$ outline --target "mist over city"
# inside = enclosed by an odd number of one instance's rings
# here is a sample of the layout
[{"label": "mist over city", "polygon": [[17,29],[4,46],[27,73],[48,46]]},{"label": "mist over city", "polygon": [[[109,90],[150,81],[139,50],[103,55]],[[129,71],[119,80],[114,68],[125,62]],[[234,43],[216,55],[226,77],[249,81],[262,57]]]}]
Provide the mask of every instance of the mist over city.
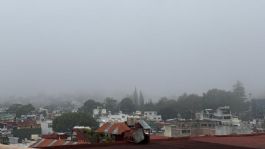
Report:
[{"label": "mist over city", "polygon": [[223,1],[213,2],[208,0],[187,2],[183,1],[84,1],[76,2],[60,0],[54,3],[48,2],[16,1],[2,1],[0,7],[1,21],[0,30],[1,34],[0,38],[1,42],[0,66],[1,70],[0,82],[0,96],[27,96],[41,94],[55,95],[60,94],[76,94],[80,93],[95,96],[111,96],[120,98],[132,92],[135,87],[142,89],[150,98],[158,99],[164,96],[178,96],[186,92],[190,93],[201,94],[211,88],[217,88],[230,90],[232,85],[238,80],[244,83],[248,92],[258,97],[264,96],[264,83],[265,71],[261,68],[264,64],[264,39],[265,25],[263,5],[263,1]]},{"label": "mist over city", "polygon": [[[67,143],[81,149],[80,142],[90,145],[99,145],[111,143],[123,142],[125,148],[133,144],[145,144],[147,148],[173,148],[169,144],[157,143],[157,140],[177,139],[182,137],[211,136],[208,140],[204,138],[187,140],[181,143],[185,144],[203,142],[212,143],[216,136],[225,136],[232,140],[250,134],[255,136],[247,139],[257,140],[256,136],[265,133],[265,71],[264,67],[265,63],[265,1],[259,0],[218,0],[214,1],[210,0],[95,0],[58,0],[32,1],[7,0],[0,2],[0,144],[38,148],[47,147],[43,142],[50,140],[50,145],[64,137],[65,142],[55,147],[62,148]],[[103,128],[109,128],[120,131],[112,133]],[[203,148],[211,148],[211,144],[201,144]],[[242,147],[252,147],[256,148],[257,144],[253,144]],[[218,142],[225,142],[222,137]]]}]

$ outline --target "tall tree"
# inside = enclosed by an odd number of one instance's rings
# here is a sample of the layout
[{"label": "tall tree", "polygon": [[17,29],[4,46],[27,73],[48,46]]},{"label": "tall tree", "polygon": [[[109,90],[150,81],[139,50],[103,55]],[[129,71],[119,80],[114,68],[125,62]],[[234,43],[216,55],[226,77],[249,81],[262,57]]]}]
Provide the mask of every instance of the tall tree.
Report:
[{"label": "tall tree", "polygon": [[84,104],[79,110],[79,112],[82,112],[92,114],[93,113],[93,109],[98,108],[96,107],[101,106],[103,105],[99,102],[94,101],[93,99],[88,99],[90,100],[87,100]]},{"label": "tall tree", "polygon": [[104,102],[105,107],[107,110],[112,112],[113,113],[117,112],[118,110],[118,105],[117,100],[114,99],[110,97],[107,97]]},{"label": "tall tree", "polygon": [[238,81],[233,85],[233,92],[235,96],[242,99],[243,100],[247,99],[246,98],[245,89],[242,82]]},{"label": "tall tree", "polygon": [[165,98],[167,97],[162,97],[158,102],[156,105],[158,113],[162,115],[162,117],[164,120],[173,118],[177,117],[177,108],[178,110],[177,102],[176,100]]},{"label": "tall tree", "polygon": [[133,102],[137,107],[139,105],[139,101],[137,89],[135,88],[133,95]]},{"label": "tall tree", "polygon": [[144,98],[142,92],[143,91],[140,91],[139,100],[140,107],[141,106],[145,105],[144,104]]},{"label": "tall tree", "polygon": [[129,114],[133,113],[136,109],[136,107],[131,98],[127,97],[127,98],[122,99],[120,103],[119,104],[120,109],[123,113],[128,114]]}]

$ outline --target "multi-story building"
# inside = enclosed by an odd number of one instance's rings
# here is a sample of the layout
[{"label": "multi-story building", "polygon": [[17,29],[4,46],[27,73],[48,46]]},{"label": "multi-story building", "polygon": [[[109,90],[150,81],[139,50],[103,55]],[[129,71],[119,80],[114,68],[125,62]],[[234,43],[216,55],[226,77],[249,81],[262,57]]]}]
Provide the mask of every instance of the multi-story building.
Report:
[{"label": "multi-story building", "polygon": [[162,121],[162,116],[157,114],[157,112],[155,111],[145,111],[144,114],[144,118],[148,119],[146,120],[157,121]]},{"label": "multi-story building", "polygon": [[165,126],[165,128],[164,135],[168,137],[181,137],[192,136],[211,135],[215,135],[215,127],[219,125],[220,124],[216,121],[204,120],[175,120],[168,122]]}]

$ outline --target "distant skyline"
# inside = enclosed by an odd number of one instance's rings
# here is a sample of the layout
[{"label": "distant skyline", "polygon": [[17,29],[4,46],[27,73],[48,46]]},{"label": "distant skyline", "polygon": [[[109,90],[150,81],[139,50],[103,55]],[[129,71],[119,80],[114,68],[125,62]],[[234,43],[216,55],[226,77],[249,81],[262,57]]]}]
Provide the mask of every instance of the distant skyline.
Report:
[{"label": "distant skyline", "polygon": [[110,0],[93,1],[81,0],[77,1],[67,0],[24,1],[16,0],[0,1],[0,96],[28,96],[40,94],[56,95],[61,94],[83,94],[116,97],[122,97],[133,92],[135,87],[142,90],[147,100],[150,98],[157,99],[164,96],[172,97],[187,93],[201,94],[212,88],[231,90],[234,83],[238,80],[244,84],[247,94],[251,92],[254,97],[265,97],[265,83],[265,8],[265,1],[259,0],[254,1],[244,0],[222,0],[218,1],[204,0],[168,0],[164,1],[158,0]]}]

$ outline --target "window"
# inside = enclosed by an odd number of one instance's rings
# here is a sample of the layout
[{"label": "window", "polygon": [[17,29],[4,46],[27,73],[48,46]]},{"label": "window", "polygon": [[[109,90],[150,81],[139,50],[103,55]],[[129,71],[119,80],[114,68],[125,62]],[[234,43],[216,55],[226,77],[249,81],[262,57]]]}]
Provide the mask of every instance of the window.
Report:
[{"label": "window", "polygon": [[52,123],[48,123],[48,128],[52,128]]},{"label": "window", "polygon": [[224,116],[224,119],[231,119],[231,117],[229,116]]},{"label": "window", "polygon": [[190,130],[182,130],[182,134],[186,134],[190,133]]},{"label": "window", "polygon": [[207,124],[201,124],[201,127],[207,127]]}]

